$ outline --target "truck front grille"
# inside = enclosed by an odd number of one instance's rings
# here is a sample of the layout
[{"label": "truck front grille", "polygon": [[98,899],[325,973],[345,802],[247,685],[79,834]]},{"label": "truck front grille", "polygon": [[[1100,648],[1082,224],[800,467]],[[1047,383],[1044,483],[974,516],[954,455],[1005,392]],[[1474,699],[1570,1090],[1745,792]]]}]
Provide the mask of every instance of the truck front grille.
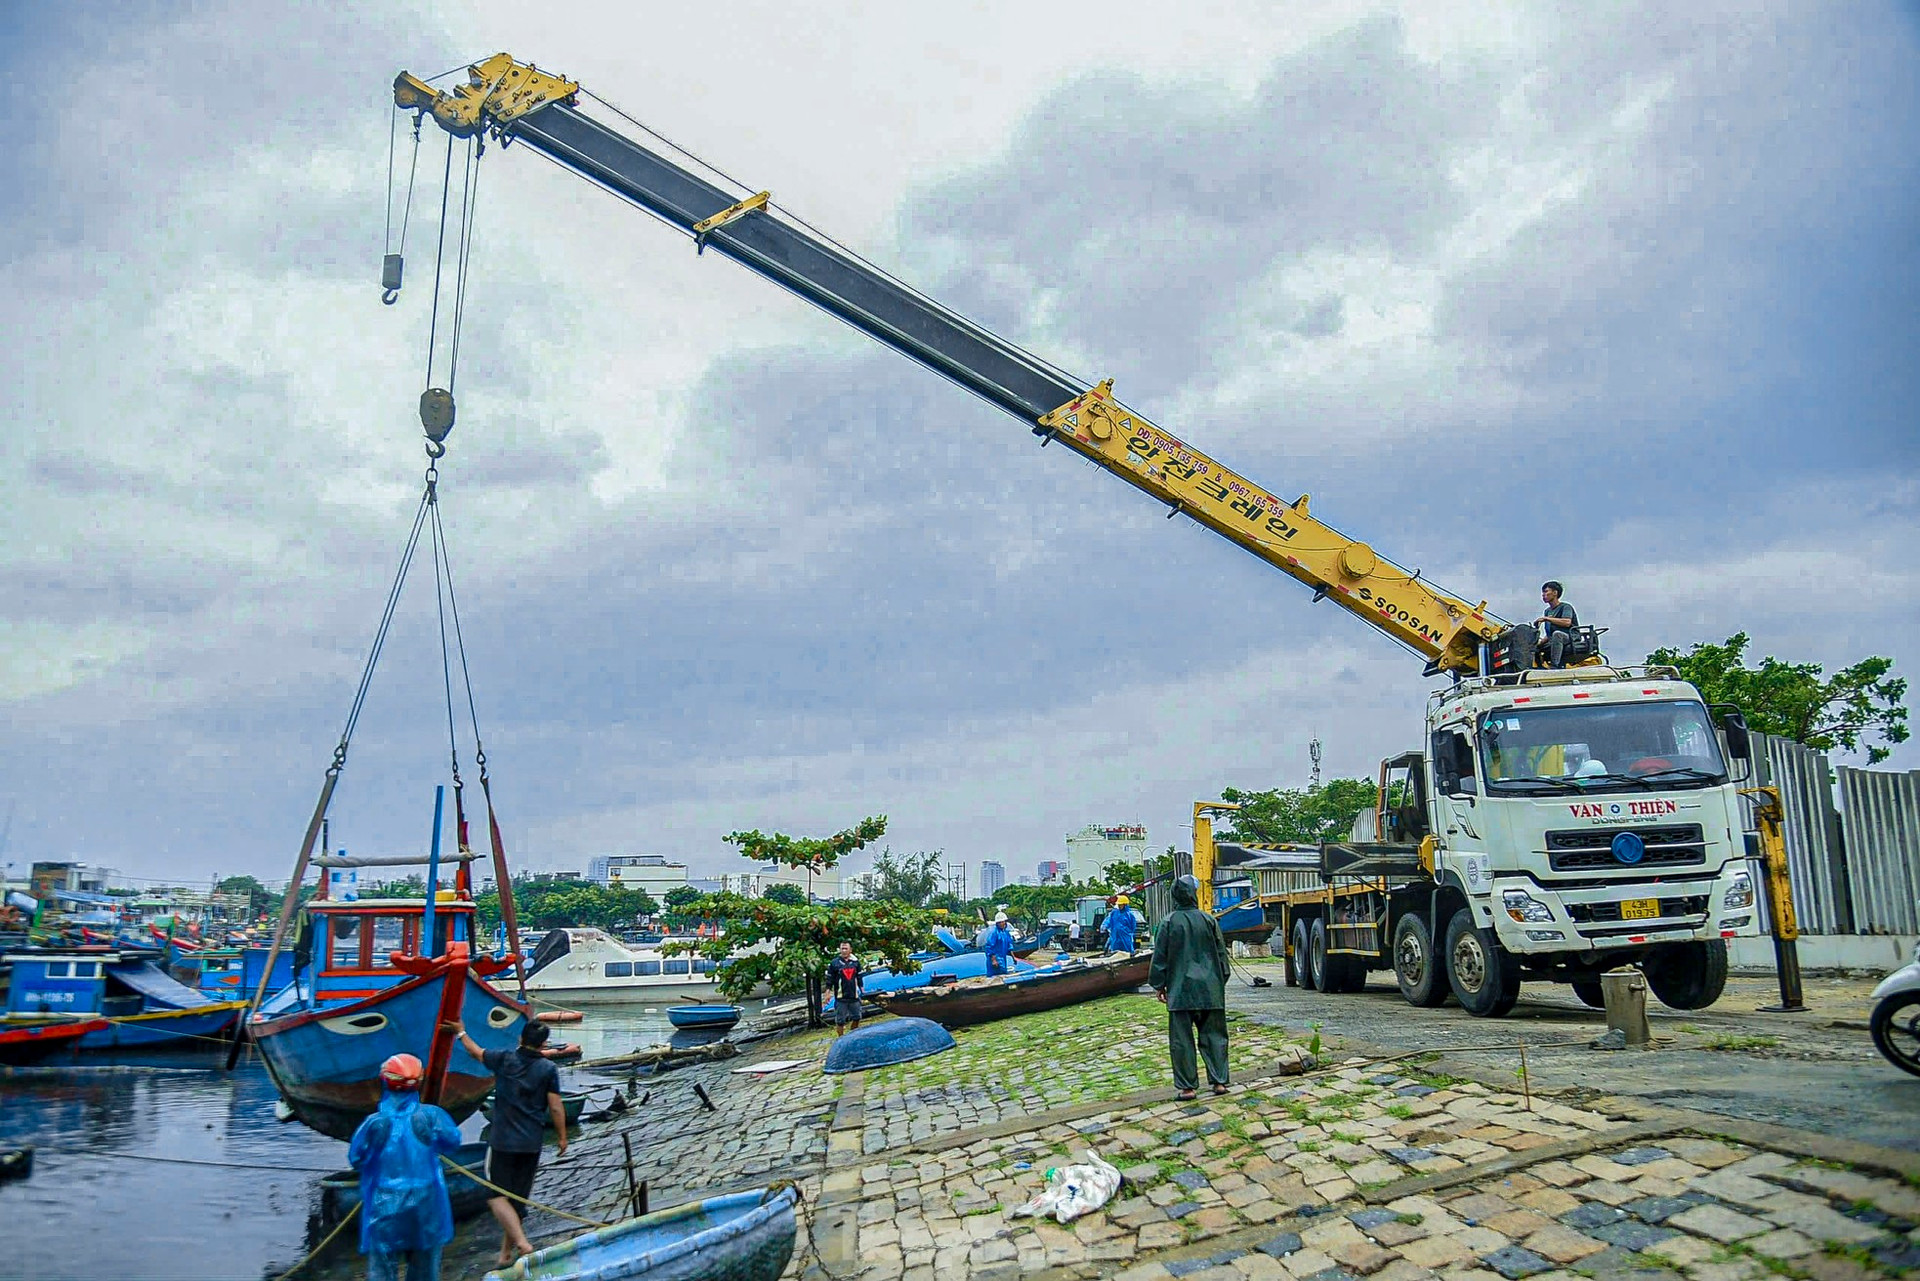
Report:
[{"label": "truck front grille", "polygon": [[1611,844],[1617,834],[1625,830],[1639,836],[1645,846],[1645,856],[1632,869],[1702,865],[1707,860],[1701,826],[1695,824],[1618,829],[1585,829],[1548,831],[1545,836],[1550,866],[1553,871],[1626,870],[1630,865],[1621,864],[1613,855]]}]

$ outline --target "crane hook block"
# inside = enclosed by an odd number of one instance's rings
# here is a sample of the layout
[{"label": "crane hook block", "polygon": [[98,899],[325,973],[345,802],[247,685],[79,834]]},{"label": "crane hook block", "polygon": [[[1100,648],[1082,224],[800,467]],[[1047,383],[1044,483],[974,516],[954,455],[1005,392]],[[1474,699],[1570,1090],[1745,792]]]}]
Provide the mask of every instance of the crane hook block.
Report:
[{"label": "crane hook block", "polygon": [[396,301],[402,285],[403,269],[403,256],[394,252],[384,255],[381,278],[382,302],[392,306]]},{"label": "crane hook block", "polygon": [[449,390],[429,388],[420,396],[419,411],[421,421],[427,437],[437,445],[449,435],[455,423],[455,403],[453,395]]}]

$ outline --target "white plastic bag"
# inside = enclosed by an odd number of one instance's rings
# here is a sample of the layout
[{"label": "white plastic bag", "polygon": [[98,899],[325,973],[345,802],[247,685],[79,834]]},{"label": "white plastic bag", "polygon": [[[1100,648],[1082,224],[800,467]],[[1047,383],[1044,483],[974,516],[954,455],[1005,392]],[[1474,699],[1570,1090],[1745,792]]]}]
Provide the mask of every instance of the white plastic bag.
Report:
[{"label": "white plastic bag", "polygon": [[1095,1152],[1087,1151],[1085,1163],[1050,1169],[1046,1173],[1047,1185],[1041,1193],[1013,1211],[1011,1217],[1051,1214],[1061,1225],[1105,1205],[1120,1185],[1122,1177],[1118,1169],[1104,1161]]}]

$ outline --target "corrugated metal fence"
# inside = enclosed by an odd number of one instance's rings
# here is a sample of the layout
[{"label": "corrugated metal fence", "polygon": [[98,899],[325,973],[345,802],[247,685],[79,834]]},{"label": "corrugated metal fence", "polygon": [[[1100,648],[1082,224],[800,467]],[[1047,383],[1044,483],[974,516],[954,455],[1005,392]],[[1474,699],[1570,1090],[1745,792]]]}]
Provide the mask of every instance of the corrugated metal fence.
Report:
[{"label": "corrugated metal fence", "polygon": [[1920,934],[1920,771],[1900,773],[1840,767],[1837,771],[1841,796],[1841,822],[1856,933]]},{"label": "corrugated metal fence", "polygon": [[[1908,934],[1920,932],[1920,772],[1899,773],[1832,766],[1824,754],[1782,737],[1754,734],[1755,777],[1746,785],[1778,787],[1785,812],[1785,840],[1800,929],[1809,934]],[[1750,802],[1745,807],[1749,830],[1754,826]],[[1840,799],[1835,800],[1836,774]]]}]

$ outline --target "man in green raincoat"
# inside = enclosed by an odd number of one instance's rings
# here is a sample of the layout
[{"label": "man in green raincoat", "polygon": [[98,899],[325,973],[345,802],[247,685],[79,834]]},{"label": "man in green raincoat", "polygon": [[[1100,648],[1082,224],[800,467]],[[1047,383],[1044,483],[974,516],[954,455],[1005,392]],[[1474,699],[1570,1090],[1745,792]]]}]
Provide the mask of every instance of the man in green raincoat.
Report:
[{"label": "man in green raincoat", "polygon": [[1170,890],[1174,909],[1156,931],[1148,983],[1169,1010],[1169,1049],[1179,1099],[1193,1099],[1197,1092],[1196,1043],[1214,1094],[1226,1094],[1229,1080],[1225,984],[1231,970],[1226,945],[1216,920],[1198,907],[1198,882],[1191,874],[1177,878]]}]

